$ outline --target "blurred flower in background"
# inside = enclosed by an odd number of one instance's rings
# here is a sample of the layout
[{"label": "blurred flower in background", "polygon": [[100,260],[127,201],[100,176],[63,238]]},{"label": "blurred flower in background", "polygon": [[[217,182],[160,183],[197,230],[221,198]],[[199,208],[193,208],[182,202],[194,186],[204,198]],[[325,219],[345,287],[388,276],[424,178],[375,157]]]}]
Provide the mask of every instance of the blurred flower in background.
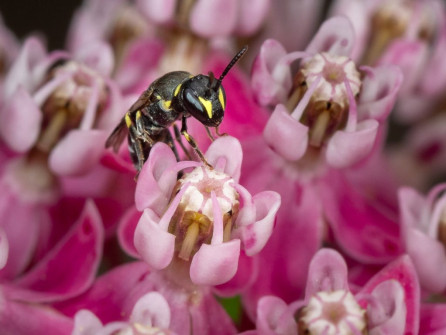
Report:
[{"label": "blurred flower in background", "polygon": [[[0,333],[10,335],[33,334],[316,334],[446,334],[444,318],[446,291],[446,153],[445,93],[446,89],[446,8],[441,0],[335,0],[258,0],[146,0],[86,0],[71,14],[60,49],[50,50],[44,33],[35,32],[20,39],[7,23],[13,21],[4,11],[0,24]],[[135,115],[136,129],[144,146],[144,166],[137,173],[131,161],[136,149],[124,141],[115,152],[104,145],[114,128],[122,121],[124,133],[133,123],[126,113],[144,91],[149,104],[162,103],[166,110],[180,108],[158,91],[145,91],[153,81],[171,71],[187,71],[191,75],[207,75],[225,88],[218,100],[225,114],[220,128],[208,128],[182,109],[174,111],[186,117],[189,134],[166,127],[172,141],[152,135],[164,113],[151,115],[151,124],[137,122],[151,111],[140,107]],[[213,112],[209,96],[185,97],[212,120]],[[250,49],[227,73],[223,71],[244,44]],[[163,86],[173,98],[180,91],[182,82]],[[173,123],[185,130],[180,118]],[[199,149],[189,145],[193,136]]]}]

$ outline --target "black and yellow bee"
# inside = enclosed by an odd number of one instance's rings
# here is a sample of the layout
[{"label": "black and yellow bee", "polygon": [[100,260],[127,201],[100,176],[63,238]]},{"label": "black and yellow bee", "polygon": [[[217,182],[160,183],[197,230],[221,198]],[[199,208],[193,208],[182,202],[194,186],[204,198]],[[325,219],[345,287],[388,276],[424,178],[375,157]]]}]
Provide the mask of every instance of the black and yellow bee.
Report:
[{"label": "black and yellow bee", "polygon": [[[182,146],[183,150],[187,152],[181,142],[180,132],[205,164],[209,165],[201,152],[192,136],[188,133],[186,121],[188,117],[193,117],[203,124],[210,136],[209,127],[216,127],[218,136],[218,127],[223,119],[226,102],[225,92],[222,84],[222,80],[233,66],[244,54],[247,50],[247,46],[244,46],[231,61],[217,80],[211,71],[208,76],[201,74],[194,76],[184,71],[176,71],[167,73],[153,82],[131,107],[106,141],[106,147],[112,147],[117,152],[128,131],[129,152],[136,169],[140,171],[149,154],[150,150],[155,143],[161,141],[166,143],[172,148],[178,160],[178,155],[169,127],[173,124],[177,141]],[[181,119],[182,124],[181,131],[173,123]]]}]

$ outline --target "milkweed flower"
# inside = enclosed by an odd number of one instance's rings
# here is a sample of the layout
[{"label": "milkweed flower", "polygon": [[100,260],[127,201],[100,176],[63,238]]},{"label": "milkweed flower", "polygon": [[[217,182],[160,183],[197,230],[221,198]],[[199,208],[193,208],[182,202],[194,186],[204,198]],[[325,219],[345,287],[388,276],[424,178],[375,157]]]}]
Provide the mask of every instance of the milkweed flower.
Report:
[{"label": "milkweed flower", "polygon": [[[185,268],[193,284],[198,285],[217,285],[227,282],[235,275],[242,246],[246,255],[254,255],[262,249],[271,235],[275,216],[280,204],[280,197],[276,192],[265,191],[252,196],[239,182],[242,154],[240,144],[236,139],[224,136],[214,141],[204,156],[214,168],[209,168],[201,163],[190,161],[177,162],[172,151],[167,145],[159,143],[154,146],[147,162],[141,171],[136,188],[135,199],[136,209],[144,211],[134,231],[134,246],[126,244],[126,250],[135,250],[140,256],[153,269],[159,270],[169,268],[167,273],[175,273],[172,268]],[[179,180],[176,175],[183,169],[188,169]],[[122,236],[130,235],[126,231],[122,230]]]},{"label": "milkweed flower", "polygon": [[260,299],[257,309],[256,331],[249,331],[242,334],[299,334],[303,333],[318,334],[356,334],[367,333],[392,334],[417,334],[419,325],[418,315],[419,311],[419,289],[415,272],[409,258],[404,256],[387,265],[356,292],[350,289],[347,280],[347,265],[339,253],[331,249],[321,249],[314,256],[310,264],[304,300],[296,301],[288,305],[277,297],[267,296]]}]

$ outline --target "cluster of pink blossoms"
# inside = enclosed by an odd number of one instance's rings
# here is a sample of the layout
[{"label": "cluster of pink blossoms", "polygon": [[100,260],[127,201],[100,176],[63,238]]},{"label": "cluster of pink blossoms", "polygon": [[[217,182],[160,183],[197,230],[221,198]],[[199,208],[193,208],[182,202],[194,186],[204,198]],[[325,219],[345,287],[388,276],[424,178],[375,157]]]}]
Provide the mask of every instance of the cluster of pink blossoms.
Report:
[{"label": "cluster of pink blossoms", "polygon": [[[338,0],[327,2],[315,0],[164,0],[86,0],[72,18],[64,50],[48,51],[41,36],[29,36],[20,42],[0,19],[0,335],[44,334],[103,335],[134,334],[244,334],[273,335],[446,334],[446,8],[442,0]],[[240,45],[249,44],[249,51],[222,81],[227,98],[224,119],[217,135],[209,136],[201,123],[189,116],[188,126],[208,164],[204,164],[189,146],[179,159],[165,142],[155,142],[136,180],[126,140],[117,153],[104,146],[107,138],[140,94],[157,78],[171,71],[220,75]]]}]

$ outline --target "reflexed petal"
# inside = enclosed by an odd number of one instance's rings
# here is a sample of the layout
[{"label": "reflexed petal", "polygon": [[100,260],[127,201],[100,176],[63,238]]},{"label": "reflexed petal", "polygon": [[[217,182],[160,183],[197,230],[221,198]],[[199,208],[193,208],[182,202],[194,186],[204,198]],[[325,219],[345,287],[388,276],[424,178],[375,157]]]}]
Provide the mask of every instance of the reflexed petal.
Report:
[{"label": "reflexed petal", "polygon": [[191,280],[198,285],[217,285],[222,284],[230,280],[236,273],[238,265],[238,260],[240,253],[240,240],[236,239],[220,244],[203,244],[193,258],[191,263],[190,272]]},{"label": "reflexed petal", "polygon": [[349,291],[347,272],[347,266],[342,256],[336,251],[332,249],[324,249],[319,250],[314,256],[309,267],[305,297],[307,300],[321,291],[330,292],[336,291],[338,290]]},{"label": "reflexed petal", "polygon": [[261,105],[272,105],[285,102],[291,88],[292,84],[291,72],[288,63],[281,61],[287,54],[285,49],[277,40],[269,39],[262,44],[258,55],[253,65],[252,72],[252,87],[256,98]]},{"label": "reflexed petal", "polygon": [[5,232],[0,226],[0,269],[4,268],[7,262],[8,258],[9,249],[9,245],[7,237]]},{"label": "reflexed petal", "polygon": [[93,313],[88,310],[81,310],[76,313],[74,320],[74,327],[71,335],[95,335],[99,333],[103,326],[101,322]]},{"label": "reflexed petal", "polygon": [[200,36],[208,38],[213,37],[229,35],[235,27],[238,13],[238,4],[236,0],[197,0],[192,8],[189,19],[190,29]]},{"label": "reflexed petal", "polygon": [[163,24],[170,23],[174,19],[175,9],[177,5],[178,0],[138,0],[137,5],[150,20],[156,23]]},{"label": "reflexed petal", "polygon": [[263,134],[265,140],[269,147],[287,160],[295,161],[301,158],[305,153],[308,143],[308,127],[291,117],[283,105],[279,104],[276,107],[265,127]]},{"label": "reflexed petal", "polygon": [[75,176],[85,174],[93,168],[99,161],[102,154],[105,150],[104,144],[108,135],[105,131],[99,130],[71,130],[56,146],[51,152],[49,159],[49,165],[52,171],[62,176]]},{"label": "reflexed petal", "polygon": [[0,110],[0,134],[5,143],[14,151],[21,152],[26,152],[33,146],[36,141],[40,131],[40,127],[42,119],[42,113],[29,94],[22,86],[19,86],[6,103],[4,107]]},{"label": "reflexed petal", "polygon": [[291,312],[290,314],[290,308],[284,301],[279,298],[272,296],[265,296],[259,300],[257,310],[257,318],[256,325],[258,333],[263,335],[270,334],[279,334],[298,335],[297,324]]},{"label": "reflexed petal", "polygon": [[376,139],[379,123],[375,120],[366,120],[357,124],[357,129],[351,132],[340,130],[336,132],[328,142],[326,156],[328,164],[336,168],[343,168],[351,166],[370,154]]},{"label": "reflexed petal", "polygon": [[244,248],[247,255],[251,256],[261,251],[271,236],[277,212],[280,206],[281,198],[278,193],[271,191],[264,191],[253,196],[253,202],[256,209],[256,221],[251,224],[245,225],[242,229],[242,239]]},{"label": "reflexed petal", "polygon": [[224,167],[221,171],[233,178],[236,183],[239,180],[243,154],[241,146],[239,141],[234,137],[228,136],[224,136],[219,138],[212,142],[207,151],[205,156],[209,163],[215,167],[219,164],[224,164],[223,167]]},{"label": "reflexed petal", "polygon": [[326,20],[321,26],[306,49],[307,52],[314,53],[327,52],[334,55],[341,56],[350,56],[354,44],[355,36],[353,26],[348,18],[339,16]]},{"label": "reflexed petal", "polygon": [[117,231],[119,243],[122,249],[129,255],[138,259],[140,256],[134,245],[134,240],[135,230],[139,221],[141,217],[141,212],[137,211],[135,207],[131,207],[123,216],[121,220],[118,229],[118,233]]},{"label": "reflexed petal", "polygon": [[7,293],[9,297],[22,300],[40,302],[58,301],[75,296],[85,291],[92,283],[102,255],[103,233],[103,229],[101,219],[94,204],[91,201],[86,203],[84,210],[77,224],[75,224],[67,235],[29,271],[17,281],[15,287],[9,287]]},{"label": "reflexed petal", "polygon": [[92,69],[98,72],[103,76],[111,76],[114,66],[114,57],[113,52],[110,45],[103,42],[94,42],[84,46],[78,50],[76,50],[74,55],[75,59],[83,63]]},{"label": "reflexed petal", "polygon": [[139,299],[136,303],[130,316],[130,321],[133,323],[138,323],[142,325],[155,327],[163,329],[169,329],[170,324],[171,315],[169,306],[166,300],[160,293],[156,292],[150,292]]},{"label": "reflexed petal", "polygon": [[168,266],[172,260],[174,254],[175,242],[175,235],[172,234],[162,229],[158,223],[160,219],[157,216],[151,209],[145,209],[142,215],[135,230],[134,239],[134,246],[144,261],[148,263],[153,268],[159,270]]},{"label": "reflexed petal", "polygon": [[407,187],[403,187],[398,190],[398,197],[400,206],[401,220],[404,229],[415,228],[422,226],[422,213],[423,209],[426,205],[426,201],[424,197],[418,192],[414,189]]},{"label": "reflexed petal", "polygon": [[384,66],[374,67],[376,68],[362,67],[360,69],[367,72],[367,74],[362,82],[362,88],[358,105],[358,113],[360,120],[369,117],[376,119],[379,121],[383,120],[387,117],[394,106],[398,91],[403,81],[403,76],[401,71],[398,67],[390,65]]}]

